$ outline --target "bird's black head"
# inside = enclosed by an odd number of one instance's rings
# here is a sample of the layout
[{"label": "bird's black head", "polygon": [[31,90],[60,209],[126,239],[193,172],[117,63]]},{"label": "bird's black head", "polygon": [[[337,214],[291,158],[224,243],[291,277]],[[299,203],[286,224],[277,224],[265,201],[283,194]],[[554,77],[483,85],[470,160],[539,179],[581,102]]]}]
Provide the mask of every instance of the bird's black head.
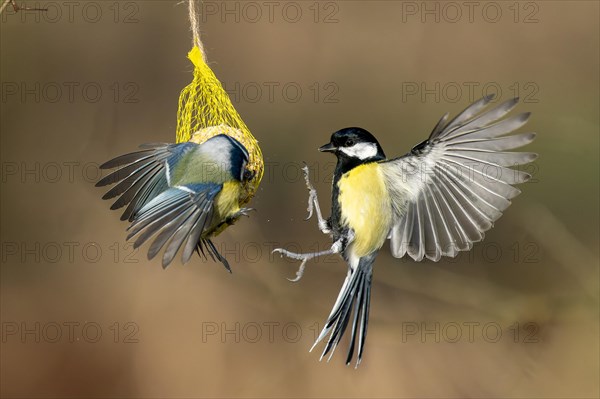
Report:
[{"label": "bird's black head", "polygon": [[361,128],[353,127],[339,130],[332,135],[330,143],[318,148],[323,152],[334,152],[340,162],[354,164],[354,166],[364,163],[385,160],[385,155],[383,150],[375,137],[371,133]]}]

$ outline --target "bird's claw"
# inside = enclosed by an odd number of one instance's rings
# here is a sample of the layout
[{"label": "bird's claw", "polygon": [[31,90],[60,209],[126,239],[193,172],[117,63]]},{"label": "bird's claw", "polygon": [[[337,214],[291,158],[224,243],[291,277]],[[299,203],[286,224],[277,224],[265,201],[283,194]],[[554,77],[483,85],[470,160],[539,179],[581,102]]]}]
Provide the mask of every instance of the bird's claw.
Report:
[{"label": "bird's claw", "polygon": [[229,225],[233,225],[241,216],[244,216],[249,217],[249,212],[254,211],[256,210],[253,208],[241,208],[240,210],[226,218],[224,222],[222,223],[225,223]]},{"label": "bird's claw", "polygon": [[296,260],[300,260],[302,261],[297,272],[296,273],[296,277],[292,279],[287,278],[288,281],[293,282],[298,282],[302,277],[304,273],[307,262],[314,257],[314,254],[300,254],[288,251],[282,248],[277,248],[272,251],[272,253],[279,253],[282,257],[284,256]]},{"label": "bird's claw", "polygon": [[257,210],[254,208],[242,208],[237,212],[236,212],[235,216],[240,217],[240,216],[244,216],[249,217],[249,213]]},{"label": "bird's claw", "polygon": [[308,205],[307,212],[308,210],[308,215],[305,219],[305,220],[309,220],[313,215],[314,211],[314,202],[317,196],[316,191],[317,190],[311,189],[310,188],[309,194]]},{"label": "bird's claw", "polygon": [[304,254],[300,254],[289,251],[282,248],[277,248],[272,251],[272,253],[280,253],[283,258],[283,256],[296,260],[303,260],[308,256]]},{"label": "bird's claw", "polygon": [[299,281],[303,276],[308,259],[304,259],[306,260],[303,260],[299,267],[299,268],[296,273],[296,277],[292,279],[293,278],[285,278],[289,281],[295,283]]},{"label": "bird's claw", "polygon": [[280,253],[282,257],[285,256],[292,259],[302,261],[296,274],[296,278],[287,280],[292,282],[296,282],[300,280],[304,273],[307,262],[312,259],[327,255],[335,254],[341,252],[342,248],[342,241],[338,240],[332,245],[330,249],[323,251],[319,252],[307,253],[302,254],[291,252],[282,248],[277,248],[272,251],[272,253]]}]

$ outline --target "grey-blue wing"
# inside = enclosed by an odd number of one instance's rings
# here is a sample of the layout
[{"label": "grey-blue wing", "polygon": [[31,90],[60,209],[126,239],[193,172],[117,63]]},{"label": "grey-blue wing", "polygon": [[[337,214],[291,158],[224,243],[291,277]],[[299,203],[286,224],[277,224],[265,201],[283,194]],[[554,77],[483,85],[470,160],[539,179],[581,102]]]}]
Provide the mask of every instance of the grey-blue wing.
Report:
[{"label": "grey-blue wing", "polygon": [[115,210],[128,205],[120,219],[132,221],[138,211],[145,205],[159,194],[168,188],[168,182],[166,166],[166,161],[178,158],[198,145],[192,143],[174,144],[158,143],[156,144],[147,144],[140,146],[141,150],[114,158],[100,166],[101,169],[119,168],[96,183],[97,187],[115,184],[102,198],[109,199],[120,196],[112,205],[110,209]]},{"label": "grey-blue wing", "polygon": [[204,249],[208,250],[209,255],[214,256],[230,270],[227,263],[207,237],[214,225],[214,200],[221,190],[223,185],[211,183],[203,183],[169,188],[149,202],[137,213],[129,229],[128,240],[136,237],[133,248],[137,248],[149,239],[155,236],[148,252],[148,258],[152,259],[164,248],[162,263],[163,267],[167,267],[172,261],[182,247],[182,263],[188,262],[195,249],[204,254]]}]

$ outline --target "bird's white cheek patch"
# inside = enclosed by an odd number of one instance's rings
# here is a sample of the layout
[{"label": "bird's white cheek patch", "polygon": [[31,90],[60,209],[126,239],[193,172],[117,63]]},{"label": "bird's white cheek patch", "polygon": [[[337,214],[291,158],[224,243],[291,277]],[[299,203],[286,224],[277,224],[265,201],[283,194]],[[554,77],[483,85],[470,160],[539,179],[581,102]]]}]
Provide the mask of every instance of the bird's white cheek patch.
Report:
[{"label": "bird's white cheek patch", "polygon": [[367,159],[373,157],[377,154],[377,146],[373,143],[358,143],[350,147],[342,147],[341,150],[342,152],[351,157],[357,158],[362,160]]}]

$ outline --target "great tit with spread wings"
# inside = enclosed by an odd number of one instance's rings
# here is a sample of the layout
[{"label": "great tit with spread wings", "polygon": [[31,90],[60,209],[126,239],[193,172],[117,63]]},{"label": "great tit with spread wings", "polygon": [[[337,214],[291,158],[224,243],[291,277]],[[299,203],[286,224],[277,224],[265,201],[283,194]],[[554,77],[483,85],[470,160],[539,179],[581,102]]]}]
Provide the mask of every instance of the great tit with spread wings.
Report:
[{"label": "great tit with spread wings", "polygon": [[155,235],[148,252],[148,258],[152,259],[165,247],[161,263],[166,269],[182,247],[182,263],[188,262],[195,250],[206,259],[207,255],[219,261],[231,272],[228,262],[219,252],[211,239],[251,209],[242,207],[253,195],[262,174],[263,163],[261,154],[254,138],[228,126],[221,125],[203,129],[195,133],[189,141],[177,144],[147,144],[140,146],[142,150],[117,157],[101,165],[101,169],[119,168],[100,180],[96,187],[119,183],[105,194],[103,200],[119,197],[110,209],[118,209],[128,205],[120,219],[131,222],[127,239],[135,238],[134,249],[138,247]]},{"label": "great tit with spread wings", "polygon": [[486,96],[470,106],[449,122],[447,114],[439,121],[428,138],[402,157],[387,160],[382,148],[374,136],[366,130],[356,127],[339,130],[331,136],[331,141],[318,150],[335,153],[337,159],[332,190],[332,211],[329,220],[322,217],[316,192],[310,183],[307,166],[304,170],[309,192],[309,219],[316,209],[320,231],[332,236],[334,243],[329,250],[315,253],[299,254],[282,249],[274,250],[285,256],[302,261],[295,282],[302,276],[307,261],[318,256],[339,253],[348,264],[348,272],[332,310],[312,349],[328,336],[321,358],[330,352],[329,360],[351,321],[351,335],[346,364],[350,364],[357,347],[357,366],[361,363],[367,331],[373,264],[386,239],[390,239],[392,256],[400,258],[407,254],[417,262],[426,258],[437,262],[444,256],[454,257],[461,251],[471,250],[474,242],[480,241],[520,191],[512,185],[527,182],[531,176],[522,170],[507,168],[530,163],[538,157],[534,153],[506,151],[532,143],[535,133],[508,134],[525,125],[530,113],[504,118],[517,105],[518,99],[513,99],[487,110],[493,96]]}]

